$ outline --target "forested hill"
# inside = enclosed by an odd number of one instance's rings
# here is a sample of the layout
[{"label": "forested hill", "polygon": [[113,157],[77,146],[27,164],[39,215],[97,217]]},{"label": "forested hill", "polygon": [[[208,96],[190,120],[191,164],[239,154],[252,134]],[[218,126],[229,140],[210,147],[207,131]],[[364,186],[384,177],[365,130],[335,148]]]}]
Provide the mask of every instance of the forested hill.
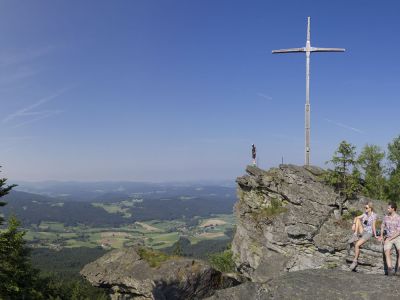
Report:
[{"label": "forested hill", "polygon": [[236,198],[235,187],[209,186],[184,186],[180,187],[172,186],[145,192],[111,191],[97,192],[97,196],[88,201],[69,201],[64,196],[53,197],[18,191],[13,191],[3,199],[8,203],[2,211],[7,216],[14,212],[24,225],[39,224],[43,221],[59,222],[69,226],[80,224],[99,227],[104,226],[119,226],[137,221],[156,220],[190,219],[196,216],[205,217],[215,214],[231,214]]},{"label": "forested hill", "polygon": [[163,195],[167,197],[188,196],[202,196],[212,194],[216,194],[220,195],[226,193],[230,193],[235,186],[235,182],[233,179],[230,181],[225,181],[210,183],[150,183],[115,181],[117,182],[60,182],[56,181],[42,182],[12,182],[19,184],[14,190],[49,196],[49,197],[58,198],[68,201],[72,201],[99,202],[104,201],[108,202],[113,201],[120,201],[128,197],[146,195],[146,198],[159,198]]}]

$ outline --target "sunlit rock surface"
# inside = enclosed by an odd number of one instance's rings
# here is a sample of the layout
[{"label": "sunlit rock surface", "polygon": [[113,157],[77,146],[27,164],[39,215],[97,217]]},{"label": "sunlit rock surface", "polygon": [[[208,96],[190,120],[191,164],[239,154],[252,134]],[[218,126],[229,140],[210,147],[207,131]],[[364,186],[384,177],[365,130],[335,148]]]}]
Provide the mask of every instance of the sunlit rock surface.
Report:
[{"label": "sunlit rock surface", "polygon": [[92,285],[103,288],[109,291],[111,298],[120,300],[131,299],[138,299],[142,300],[153,299],[200,299],[212,295],[215,290],[232,286],[239,283],[234,279],[226,276],[210,267],[208,264],[202,261],[183,258],[172,258],[162,263],[157,267],[152,267],[138,255],[134,248],[127,248],[120,250],[113,250],[97,260],[85,266],[81,272],[82,276],[88,280]]},{"label": "sunlit rock surface", "polygon": [[[238,188],[238,201],[235,206],[235,212],[237,219],[237,229],[232,246],[235,262],[239,271],[253,282],[263,282],[287,272],[309,269],[334,269],[347,270],[353,258],[353,247],[349,248],[348,240],[351,234],[352,217],[343,220],[342,215],[348,215],[349,210],[363,210],[364,204],[371,200],[375,205],[375,210],[381,218],[386,208],[386,202],[361,198],[350,202],[343,199],[330,187],[324,184],[323,177],[324,170],[316,167],[303,167],[291,165],[281,165],[266,171],[249,165],[246,170],[248,174],[237,178]],[[385,269],[382,253],[382,245],[375,239],[371,239],[362,249],[357,271],[366,273],[385,274]],[[275,212],[270,208],[273,202],[278,208]]]}]

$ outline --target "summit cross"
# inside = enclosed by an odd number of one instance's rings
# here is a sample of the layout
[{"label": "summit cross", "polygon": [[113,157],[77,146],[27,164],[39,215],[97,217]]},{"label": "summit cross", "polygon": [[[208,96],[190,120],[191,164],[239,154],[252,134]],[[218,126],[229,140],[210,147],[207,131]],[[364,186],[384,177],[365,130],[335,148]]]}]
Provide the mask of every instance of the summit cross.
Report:
[{"label": "summit cross", "polygon": [[307,19],[307,37],[306,46],[301,48],[295,48],[275,50],[272,51],[273,54],[289,53],[304,52],[306,53],[306,93],[305,116],[305,165],[308,166],[310,165],[310,100],[309,93],[310,71],[310,56],[311,52],[343,52],[346,50],[342,48],[327,48],[311,47],[310,40],[310,16]]}]

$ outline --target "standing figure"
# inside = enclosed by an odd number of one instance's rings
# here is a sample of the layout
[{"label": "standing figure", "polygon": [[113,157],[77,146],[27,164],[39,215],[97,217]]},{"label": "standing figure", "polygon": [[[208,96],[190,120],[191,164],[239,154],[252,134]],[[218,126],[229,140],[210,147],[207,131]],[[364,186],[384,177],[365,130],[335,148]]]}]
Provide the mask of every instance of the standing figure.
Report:
[{"label": "standing figure", "polygon": [[258,165],[256,163],[256,148],[254,144],[252,144],[252,162],[253,166],[254,166]]}]

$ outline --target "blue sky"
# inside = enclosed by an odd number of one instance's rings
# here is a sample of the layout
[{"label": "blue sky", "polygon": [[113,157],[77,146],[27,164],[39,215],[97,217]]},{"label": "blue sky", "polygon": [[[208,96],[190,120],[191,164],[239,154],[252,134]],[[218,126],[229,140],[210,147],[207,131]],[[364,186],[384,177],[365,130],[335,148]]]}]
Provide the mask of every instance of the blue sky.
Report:
[{"label": "blue sky", "polygon": [[283,155],[285,163],[304,164],[305,54],[272,55],[270,50],[305,46],[307,16],[311,16],[311,45],[319,47],[346,47],[346,53],[316,53],[311,56],[311,163],[321,166],[329,159],[340,141],[344,139],[356,145],[359,150],[368,142],[383,147],[400,133],[399,119],[400,71],[400,3],[396,1],[203,1],[172,0],[166,1],[49,1],[0,1],[0,162],[4,176],[14,180],[130,180],[151,181],[232,179],[242,174],[250,159],[251,142],[257,145],[260,167],[267,168],[278,165]]}]

